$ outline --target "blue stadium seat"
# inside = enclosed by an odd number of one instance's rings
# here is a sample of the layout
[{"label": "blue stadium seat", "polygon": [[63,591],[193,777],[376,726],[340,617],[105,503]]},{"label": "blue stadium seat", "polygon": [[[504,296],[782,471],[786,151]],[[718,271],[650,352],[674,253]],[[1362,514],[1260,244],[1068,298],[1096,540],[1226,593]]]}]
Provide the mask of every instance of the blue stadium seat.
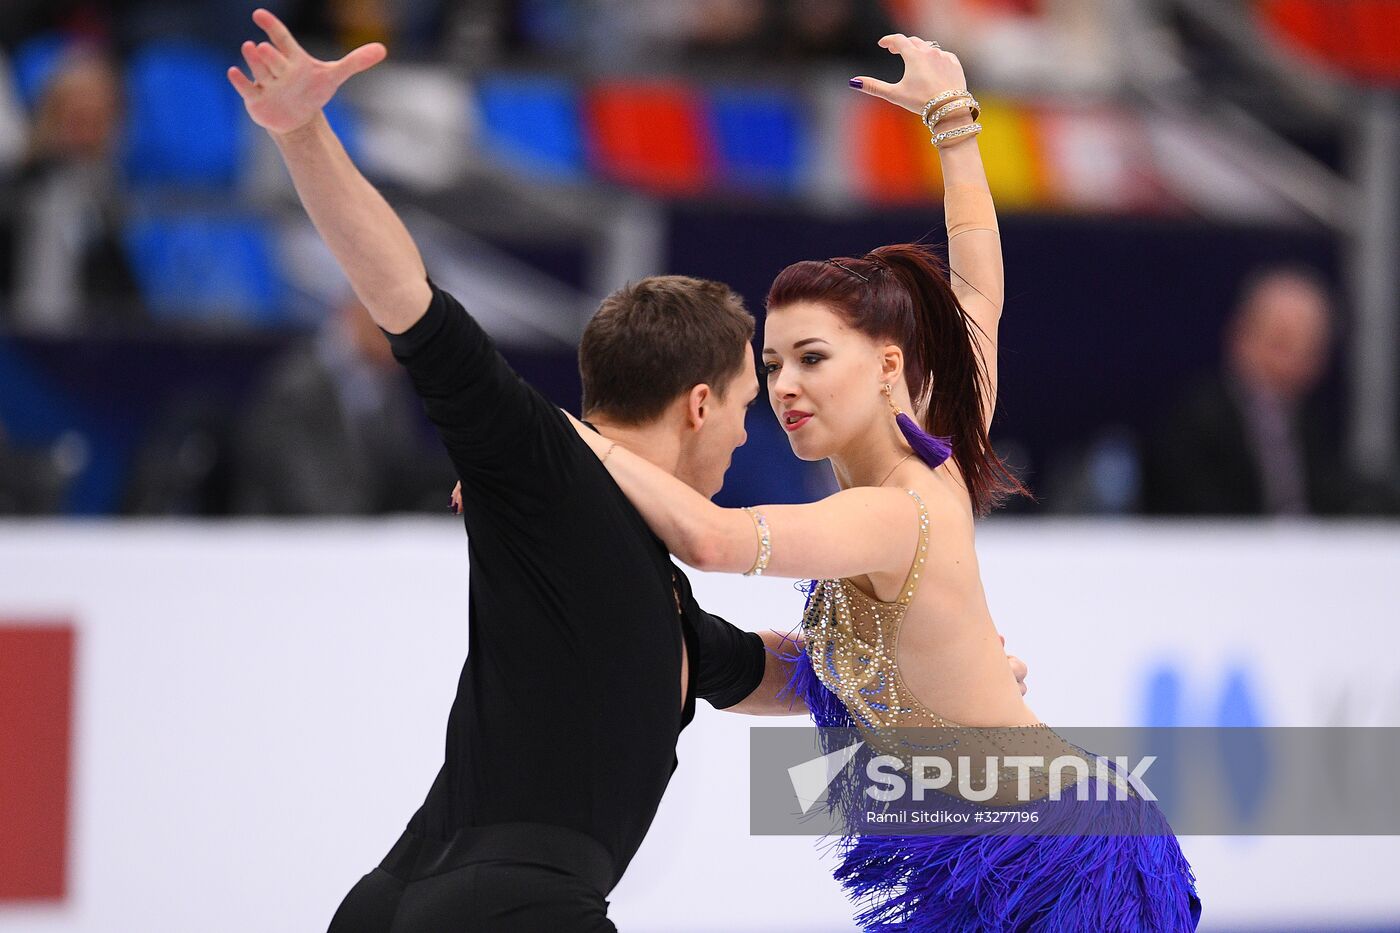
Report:
[{"label": "blue stadium seat", "polygon": [[129,226],[126,237],[128,252],[151,314],[155,319],[173,323],[183,322],[232,321],[260,326],[288,324],[285,286],[275,259],[274,237],[265,225],[255,219],[187,215],[138,219]]},{"label": "blue stadium seat", "polygon": [[[226,78],[229,65],[245,66],[235,48],[230,54],[187,43],[163,42],[146,45],[133,56],[127,75],[128,105],[127,123],[126,178],[136,188],[167,186],[226,192],[235,185],[244,167],[252,133],[261,133],[246,115],[242,101]],[[358,156],[359,125],[354,110],[338,99],[326,107],[326,116],[353,159]]]},{"label": "blue stadium seat", "polygon": [[482,121],[482,145],[485,150],[524,172],[557,178],[576,179],[585,176],[586,166],[578,93],[570,83],[553,79],[512,76],[486,79],[478,85],[477,94]]},{"label": "blue stadium seat", "polygon": [[803,122],[799,102],[787,94],[750,90],[713,91],[708,97],[711,134],[716,151],[718,176],[726,185],[742,189],[788,191],[794,190],[798,184],[801,166],[801,128]]},{"label": "blue stadium seat", "polygon": [[[250,133],[261,133],[244,112],[244,104],[224,74],[232,64],[245,65],[235,49],[231,56],[184,42],[156,42],[135,53],[127,73],[127,102],[126,179],[139,188],[164,185],[224,192],[236,185],[245,163]],[[326,117],[353,159],[358,156],[360,131],[356,112],[337,98],[326,107]]]},{"label": "blue stadium seat", "polygon": [[185,43],[158,43],[144,47],[133,56],[127,74],[128,94],[126,174],[133,186],[173,185],[206,189],[229,189],[237,179],[247,120],[239,97],[225,78],[228,57]]}]

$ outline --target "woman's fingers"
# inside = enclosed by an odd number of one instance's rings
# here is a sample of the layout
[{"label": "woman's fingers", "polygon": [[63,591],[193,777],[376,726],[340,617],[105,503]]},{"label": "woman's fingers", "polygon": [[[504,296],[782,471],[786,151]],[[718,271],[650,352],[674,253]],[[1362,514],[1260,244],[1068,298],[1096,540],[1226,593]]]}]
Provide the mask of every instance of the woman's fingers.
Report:
[{"label": "woman's fingers", "polygon": [[916,49],[914,41],[909,37],[903,34],[893,34],[882,37],[879,41],[879,46],[885,48],[892,54],[902,55]]},{"label": "woman's fingers", "polygon": [[246,40],[241,47],[242,54],[251,71],[254,81],[260,84],[265,84],[271,80],[271,74],[258,52],[255,43]]},{"label": "woman's fingers", "polygon": [[284,55],[290,57],[297,53],[302,51],[300,46],[285,25],[273,14],[266,9],[258,8],[252,15],[253,20],[269,37],[278,50]]},{"label": "woman's fingers", "polygon": [[274,77],[281,77],[287,69],[288,65],[287,59],[271,43],[263,42],[258,44],[257,49],[259,56]]},{"label": "woman's fingers", "polygon": [[355,49],[333,64],[337,75],[342,81],[356,74],[365,71],[383,61],[387,56],[387,50],[383,44],[376,42],[372,42]]}]

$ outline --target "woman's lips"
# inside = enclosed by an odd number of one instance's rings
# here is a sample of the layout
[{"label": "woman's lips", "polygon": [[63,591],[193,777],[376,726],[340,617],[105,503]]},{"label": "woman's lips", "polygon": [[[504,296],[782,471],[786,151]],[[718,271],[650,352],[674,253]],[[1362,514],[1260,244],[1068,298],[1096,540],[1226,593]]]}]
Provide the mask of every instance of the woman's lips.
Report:
[{"label": "woman's lips", "polygon": [[783,423],[784,429],[790,433],[799,429],[814,417],[812,414],[803,412],[789,412],[784,416]]}]

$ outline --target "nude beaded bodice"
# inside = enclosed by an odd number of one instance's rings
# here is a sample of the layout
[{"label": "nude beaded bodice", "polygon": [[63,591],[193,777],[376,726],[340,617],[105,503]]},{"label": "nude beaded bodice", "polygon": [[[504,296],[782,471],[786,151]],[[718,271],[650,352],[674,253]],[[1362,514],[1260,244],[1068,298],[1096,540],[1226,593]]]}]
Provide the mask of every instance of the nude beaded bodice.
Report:
[{"label": "nude beaded bodice", "polygon": [[898,727],[946,727],[954,725],[921,705],[901,678],[896,658],[899,631],[922,574],[928,551],[928,514],[922,498],[913,489],[907,491],[919,508],[919,538],[914,560],[896,601],[887,603],[871,598],[848,579],[814,580],[802,624],[811,664],[819,680],[841,699],[851,716],[867,730],[879,732]]}]

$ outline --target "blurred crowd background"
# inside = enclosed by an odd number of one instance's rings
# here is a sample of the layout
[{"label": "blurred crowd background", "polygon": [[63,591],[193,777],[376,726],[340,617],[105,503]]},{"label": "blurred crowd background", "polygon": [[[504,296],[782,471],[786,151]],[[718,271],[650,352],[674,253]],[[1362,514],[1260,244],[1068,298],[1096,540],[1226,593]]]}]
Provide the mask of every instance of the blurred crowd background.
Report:
[{"label": "blurred crowd background", "polygon": [[[662,272],[718,278],[739,289],[758,318],[772,276],[796,259],[857,255],[886,242],[944,239],[938,159],[917,119],[848,89],[850,75],[898,79],[899,63],[874,45],[887,32],[915,33],[959,54],[983,107],[981,147],[1001,217],[1007,275],[995,444],[1039,496],[1013,514],[1400,515],[1400,3],[1376,0],[291,0],[268,3],[316,55],[333,58],[366,41],[384,41],[390,60],[347,85],[328,115],[359,165],[404,216],[434,276],[485,323],[518,371],[557,403],[577,411],[576,339],[598,299],[627,280]],[[446,509],[454,476],[404,377],[306,220],[275,151],[223,76],[245,38],[259,38],[243,0],[8,0],[0,10],[0,513],[94,515],[374,514]],[[756,405],[721,502],[804,501],[834,488],[824,468],[796,461],[767,409]]]}]

